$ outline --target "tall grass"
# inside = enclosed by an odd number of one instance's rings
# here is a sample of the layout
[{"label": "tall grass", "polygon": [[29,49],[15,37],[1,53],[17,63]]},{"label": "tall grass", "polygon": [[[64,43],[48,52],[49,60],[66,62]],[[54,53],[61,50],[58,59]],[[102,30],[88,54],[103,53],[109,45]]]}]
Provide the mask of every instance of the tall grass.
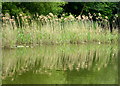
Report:
[{"label": "tall grass", "polygon": [[[92,16],[89,16],[89,20],[88,17],[83,15],[82,17],[79,16],[75,18],[73,15],[65,16],[63,16],[59,18],[51,13],[48,15],[46,16],[40,15],[33,16],[36,18],[32,18],[31,16],[24,16],[21,14],[15,18],[13,15],[11,20],[9,13],[8,15],[7,13],[3,18],[3,26],[2,30],[3,36],[2,38],[3,42],[3,47],[13,47],[19,45],[28,45],[33,44],[31,45],[42,44],[76,44],[88,42],[109,43],[117,43],[118,39],[117,30],[115,27],[112,34],[109,29],[110,29],[108,20],[107,19],[102,19],[102,21],[96,21],[96,22],[92,20]],[[99,20],[99,17],[98,18]],[[105,27],[102,27],[103,26]]]}]

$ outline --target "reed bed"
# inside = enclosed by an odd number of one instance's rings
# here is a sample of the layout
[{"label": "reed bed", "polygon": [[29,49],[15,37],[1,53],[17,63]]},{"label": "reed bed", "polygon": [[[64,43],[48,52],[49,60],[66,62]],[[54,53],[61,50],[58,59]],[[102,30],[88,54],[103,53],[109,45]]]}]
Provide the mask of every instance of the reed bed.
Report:
[{"label": "reed bed", "polygon": [[[33,48],[22,48],[14,50],[9,50],[5,52],[3,52],[3,69],[2,78],[4,79],[7,77],[12,77],[18,75],[22,75],[20,74],[24,73],[28,71],[31,71],[36,74],[39,73],[45,73],[50,74],[50,71],[70,71],[75,70],[79,71],[82,69],[97,71],[99,71],[104,68],[106,68],[108,64],[112,64],[116,63],[117,59],[117,55],[118,51],[116,46],[106,45],[82,45],[80,46],[76,45],[72,46],[68,45],[60,46],[44,46]],[[11,59],[10,57],[11,55]]]},{"label": "reed bed", "polygon": [[5,47],[9,48],[15,47],[19,45],[34,45],[32,46],[39,44],[76,44],[85,43],[92,42],[90,43],[96,42],[100,44],[101,43],[117,43],[118,39],[118,34],[117,36],[118,31],[117,27],[113,28],[113,32],[111,34],[109,25],[108,18],[102,19],[102,15],[97,18],[98,20],[101,19],[101,21],[93,21],[90,13],[89,16],[82,15],[82,18],[80,15],[77,17],[75,17],[72,15],[67,16],[63,15],[59,18],[51,13],[48,14],[50,15],[45,16],[41,15],[27,16],[20,14],[20,15],[16,17],[12,16],[12,17],[8,14],[3,15],[2,20],[3,20],[2,37],[2,46]]}]

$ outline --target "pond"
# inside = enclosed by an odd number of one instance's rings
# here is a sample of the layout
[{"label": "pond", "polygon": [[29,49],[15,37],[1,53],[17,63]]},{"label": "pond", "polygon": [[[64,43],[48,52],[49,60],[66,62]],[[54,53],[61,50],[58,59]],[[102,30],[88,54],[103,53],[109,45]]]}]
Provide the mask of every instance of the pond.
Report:
[{"label": "pond", "polygon": [[37,46],[33,48],[27,47],[11,49],[3,49],[2,53],[3,57],[2,78],[2,83],[5,84],[117,84],[118,73],[117,62],[117,58],[118,50],[117,45],[103,44],[80,44],[78,45],[45,45]]}]

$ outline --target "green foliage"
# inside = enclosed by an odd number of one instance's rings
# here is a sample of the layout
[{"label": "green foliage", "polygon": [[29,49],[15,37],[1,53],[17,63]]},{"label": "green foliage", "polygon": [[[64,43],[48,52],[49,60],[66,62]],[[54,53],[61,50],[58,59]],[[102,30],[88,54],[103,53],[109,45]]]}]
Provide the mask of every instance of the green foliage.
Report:
[{"label": "green foliage", "polygon": [[78,15],[81,14],[79,15],[85,14],[83,15],[88,15],[88,13],[94,14],[95,12],[98,17],[98,13],[101,13],[102,15],[102,17],[108,16],[108,18],[110,18],[116,14],[119,9],[118,5],[120,5],[116,2],[67,2],[69,3],[63,2],[26,2],[28,3],[22,2],[3,2],[2,12],[5,13],[10,13],[10,15],[18,15],[20,13],[25,13],[27,15],[33,15],[35,14],[46,15],[50,13],[56,14],[57,15],[61,15],[64,11],[64,13],[68,14],[70,13],[74,15]]},{"label": "green foliage", "polygon": [[51,2],[46,2],[48,3],[44,2],[26,2],[28,3],[20,2],[15,2],[17,3],[13,2],[7,2],[9,3],[4,2],[3,4],[3,8],[1,9],[3,9],[3,13],[10,13],[12,15],[18,15],[20,13],[24,13],[28,15],[29,14],[37,14],[35,13],[46,15],[51,12],[54,14],[58,14],[62,12],[62,10],[63,10],[61,6],[62,6],[66,3],[62,2],[53,2],[55,3]]},{"label": "green foliage", "polygon": [[11,3],[13,2],[5,3],[3,1],[2,8],[2,13],[10,13],[12,15],[16,15],[22,12],[22,8],[17,7],[17,5],[20,3]]},{"label": "green foliage", "polygon": [[119,9],[118,4],[117,2],[78,2],[80,3],[76,2],[70,2],[63,7],[64,8],[64,12],[67,13],[71,13],[75,15],[79,15],[79,14],[83,15],[81,14],[88,15],[88,13],[94,14],[95,12],[98,16],[98,13],[100,13],[104,16],[102,17],[108,16],[109,18],[115,14],[117,14],[117,10]]}]

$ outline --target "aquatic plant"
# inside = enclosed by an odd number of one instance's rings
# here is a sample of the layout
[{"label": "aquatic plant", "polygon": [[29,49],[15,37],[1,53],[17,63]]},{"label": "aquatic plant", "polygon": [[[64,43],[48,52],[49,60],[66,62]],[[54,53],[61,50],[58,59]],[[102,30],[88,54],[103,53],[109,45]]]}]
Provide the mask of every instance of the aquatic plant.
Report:
[{"label": "aquatic plant", "polygon": [[70,14],[69,16],[63,16],[59,18],[51,13],[48,14],[50,15],[45,16],[41,15],[37,15],[33,16],[33,17],[20,14],[20,15],[16,17],[12,16],[12,18],[9,14],[5,14],[2,19],[3,20],[2,37],[3,43],[3,47],[13,47],[19,45],[25,45],[48,44],[78,44],[87,42],[108,43],[117,43],[118,39],[118,31],[117,27],[113,27],[113,31],[111,34],[109,24],[107,17],[103,18],[102,17],[99,13],[99,15],[96,20],[98,21],[94,21],[93,22],[92,17],[89,13],[89,16],[82,15],[82,17],[79,15],[78,17],[74,17],[74,16]]}]

